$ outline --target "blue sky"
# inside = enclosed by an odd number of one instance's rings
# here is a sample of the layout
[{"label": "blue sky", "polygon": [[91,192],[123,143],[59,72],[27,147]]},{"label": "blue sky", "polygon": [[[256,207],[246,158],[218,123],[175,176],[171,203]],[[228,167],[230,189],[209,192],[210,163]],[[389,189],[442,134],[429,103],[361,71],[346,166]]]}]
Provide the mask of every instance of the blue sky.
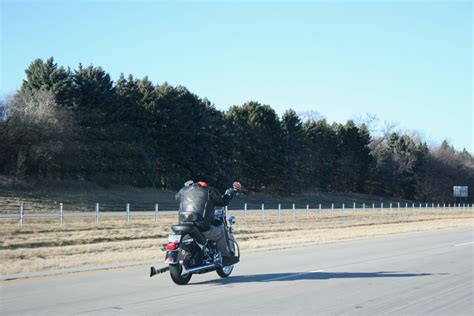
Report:
[{"label": "blue sky", "polygon": [[468,1],[376,1],[236,2],[86,1],[21,1],[1,0],[1,70],[0,93],[4,95],[15,91],[25,77],[24,70],[36,58],[54,57],[59,64],[76,68],[79,62],[103,67],[115,80],[121,72],[141,77],[147,75],[156,83],[168,82],[175,85],[182,84],[199,96],[209,98],[221,110],[253,99],[271,105],[280,115],[289,107],[298,112],[317,111],[331,121],[342,122],[366,113],[376,114],[382,126],[384,121],[397,122],[400,129],[419,130],[430,143],[435,144],[447,139],[458,149],[465,147],[473,154],[472,55],[472,3]]}]

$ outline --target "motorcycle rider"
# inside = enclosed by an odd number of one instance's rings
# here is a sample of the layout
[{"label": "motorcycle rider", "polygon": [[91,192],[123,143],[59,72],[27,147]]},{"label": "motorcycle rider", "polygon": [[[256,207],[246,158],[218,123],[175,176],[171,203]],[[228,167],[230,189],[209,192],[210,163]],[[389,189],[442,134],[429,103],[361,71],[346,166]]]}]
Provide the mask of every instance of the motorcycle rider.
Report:
[{"label": "motorcycle rider", "polygon": [[[179,224],[190,223],[194,223],[200,230],[206,238],[216,242],[216,246],[222,255],[223,259],[223,265],[229,265],[237,262],[239,260],[234,256],[233,249],[233,245],[229,247],[223,222],[215,219],[215,207],[223,207],[229,204],[232,198],[241,187],[240,182],[234,182],[233,188],[227,189],[223,195],[215,188],[208,186],[207,182],[201,181],[195,183],[190,180],[185,183],[183,188],[176,194],[175,198],[180,201],[179,212]],[[221,262],[216,263],[221,264]]]}]

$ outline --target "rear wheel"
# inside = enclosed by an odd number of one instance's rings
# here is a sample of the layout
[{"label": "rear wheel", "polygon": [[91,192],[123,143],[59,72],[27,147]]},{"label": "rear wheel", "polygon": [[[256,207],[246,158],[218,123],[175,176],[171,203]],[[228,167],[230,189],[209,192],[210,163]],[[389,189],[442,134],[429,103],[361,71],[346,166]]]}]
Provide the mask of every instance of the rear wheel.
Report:
[{"label": "rear wheel", "polygon": [[175,283],[179,285],[186,285],[190,280],[193,274],[189,273],[188,273],[184,275],[180,274],[182,273],[182,265],[180,264],[176,264],[174,265],[170,265],[169,268],[170,274],[173,281]]},{"label": "rear wheel", "polygon": [[229,277],[233,270],[234,266],[235,265],[229,265],[231,266],[227,266],[220,268],[216,269],[217,274],[221,277],[224,278],[225,278]]}]

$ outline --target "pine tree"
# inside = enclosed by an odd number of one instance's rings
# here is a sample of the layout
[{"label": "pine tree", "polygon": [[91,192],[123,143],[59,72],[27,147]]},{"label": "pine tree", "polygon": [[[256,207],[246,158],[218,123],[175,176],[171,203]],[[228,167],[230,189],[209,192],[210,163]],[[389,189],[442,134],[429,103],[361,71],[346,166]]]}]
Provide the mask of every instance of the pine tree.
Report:
[{"label": "pine tree", "polygon": [[236,172],[238,177],[252,189],[257,191],[264,190],[271,190],[277,188],[279,182],[283,177],[283,162],[281,142],[282,136],[282,131],[278,117],[272,108],[267,105],[262,105],[257,102],[248,102],[240,107],[236,106],[231,107],[227,113],[227,117],[231,122],[234,134],[239,140],[235,145]]},{"label": "pine tree", "polygon": [[304,161],[307,154],[307,150],[305,146],[302,123],[296,112],[292,110],[288,110],[284,114],[281,121],[283,136],[283,156],[284,160],[283,165],[282,179],[280,179],[283,191],[290,192],[300,191],[303,187],[303,179],[306,171]]},{"label": "pine tree", "polygon": [[63,67],[58,67],[52,56],[44,62],[40,59],[34,60],[25,71],[27,78],[23,82],[20,90],[24,93],[31,93],[36,90],[42,90],[51,91],[57,104],[64,106],[72,106],[73,90],[72,74],[70,70]]}]

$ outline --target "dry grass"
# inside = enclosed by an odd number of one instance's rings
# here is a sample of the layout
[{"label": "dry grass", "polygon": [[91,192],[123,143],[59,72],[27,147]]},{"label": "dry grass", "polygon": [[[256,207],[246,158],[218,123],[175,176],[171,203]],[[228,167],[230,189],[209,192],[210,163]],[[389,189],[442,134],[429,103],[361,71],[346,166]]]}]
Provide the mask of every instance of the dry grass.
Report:
[{"label": "dry grass", "polygon": [[[141,188],[128,186],[114,185],[104,187],[91,183],[81,181],[45,182],[14,185],[13,180],[0,175],[0,214],[18,214],[20,202],[24,204],[24,209],[27,214],[38,213],[57,213],[59,209],[59,204],[63,202],[65,210],[77,212],[82,211],[94,211],[96,203],[100,203],[101,209],[109,211],[124,211],[126,203],[130,203],[133,211],[152,211],[157,202],[160,206],[160,210],[174,210],[178,209],[178,202],[174,199],[176,191],[164,191],[154,188]],[[330,207],[331,203],[341,207],[342,203],[349,207],[354,202],[358,203],[359,208],[364,202],[368,205],[374,203],[378,206],[382,203],[387,206],[391,202],[395,203],[399,202],[403,204],[411,201],[397,200],[371,195],[352,193],[345,193],[307,192],[309,193],[289,196],[275,196],[271,194],[264,194],[250,193],[235,197],[231,204],[233,208],[243,209],[245,202],[249,208],[260,208],[263,202],[267,208],[276,208],[280,202],[283,208],[291,208],[293,203],[298,207],[305,207],[307,203],[314,207],[320,203],[325,207]]]},{"label": "dry grass", "polygon": [[[102,218],[100,224],[96,226],[94,218],[67,218],[64,226],[59,226],[57,220],[28,219],[21,228],[16,221],[2,221],[0,228],[0,242],[1,274],[42,271],[51,269],[81,267],[85,265],[112,264],[155,259],[159,262],[164,258],[161,249],[170,230],[169,226],[176,223],[177,215],[161,215],[157,223],[152,216],[132,217],[131,222],[127,224],[124,219],[115,217]],[[451,228],[474,227],[474,216],[472,210],[438,210],[422,209],[415,212],[402,210],[399,214],[395,209],[390,214],[386,209],[384,213],[369,211],[352,213],[352,211],[318,212],[310,212],[307,216],[304,212],[284,213],[279,221],[277,212],[266,213],[262,220],[261,214],[248,214],[246,221],[242,213],[236,214],[238,221],[236,236],[243,250],[285,245],[297,243],[322,243],[364,237],[370,237],[390,234]]]}]

